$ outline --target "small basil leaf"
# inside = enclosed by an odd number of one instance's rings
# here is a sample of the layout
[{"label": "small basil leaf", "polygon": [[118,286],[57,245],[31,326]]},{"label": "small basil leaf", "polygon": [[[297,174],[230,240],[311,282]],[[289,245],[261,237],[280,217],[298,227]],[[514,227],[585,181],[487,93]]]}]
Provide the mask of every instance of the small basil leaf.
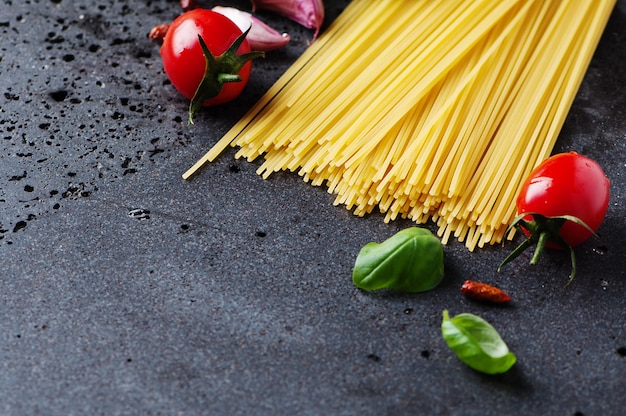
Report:
[{"label": "small basil leaf", "polygon": [[397,233],[382,243],[371,242],[365,245],[358,254],[353,271],[353,281],[356,286],[365,290],[374,290],[386,288],[401,292],[413,293],[422,292],[435,288],[442,281],[444,274],[443,249],[441,242],[428,229],[412,227]]},{"label": "small basil leaf", "polygon": [[442,334],[448,345],[461,361],[470,367],[478,371],[489,374],[505,373],[516,363],[516,356],[509,349],[498,333],[488,322],[477,316],[469,313],[462,313],[450,319],[447,309],[443,311]]}]

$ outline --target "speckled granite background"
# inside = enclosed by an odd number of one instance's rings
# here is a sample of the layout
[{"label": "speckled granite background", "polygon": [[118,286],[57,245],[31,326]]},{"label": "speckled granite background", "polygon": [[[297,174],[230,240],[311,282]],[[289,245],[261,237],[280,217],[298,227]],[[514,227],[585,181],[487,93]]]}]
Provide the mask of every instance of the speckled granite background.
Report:
[{"label": "speckled granite background", "polygon": [[[626,2],[619,1],[554,151],[576,150],[600,162],[613,184],[611,204],[598,239],[578,247],[578,277],[568,289],[562,287],[570,268],[565,253],[550,252],[534,268],[527,264],[530,253],[499,274],[495,269],[511,247],[490,247],[471,254],[457,242],[446,245],[446,277],[439,289],[419,295],[366,294],[353,287],[350,273],[359,248],[369,241],[381,241],[412,223],[401,221],[386,225],[377,213],[362,219],[332,204],[332,196],[303,182],[296,174],[278,173],[265,182],[254,173],[258,164],[234,159],[230,150],[188,183],[180,175],[212,145],[305,49],[312,32],[277,16],[261,15],[268,23],[291,34],[293,43],[256,64],[247,92],[234,103],[197,114],[195,126],[185,126],[187,102],[173,90],[162,71],[158,47],[145,36],[153,25],[170,21],[179,13],[176,1],[3,0],[0,11],[0,415],[195,415],[199,414],[398,415],[619,415],[626,404],[626,248],[625,168],[626,161]],[[509,373],[496,377],[477,374],[458,361],[440,337],[441,311],[477,313],[494,324],[519,360]],[[471,302],[460,296],[459,287],[467,277],[499,284],[514,298],[512,305],[500,309]],[[349,2],[327,0],[327,23]],[[248,1],[231,1],[233,5],[249,9]]]}]

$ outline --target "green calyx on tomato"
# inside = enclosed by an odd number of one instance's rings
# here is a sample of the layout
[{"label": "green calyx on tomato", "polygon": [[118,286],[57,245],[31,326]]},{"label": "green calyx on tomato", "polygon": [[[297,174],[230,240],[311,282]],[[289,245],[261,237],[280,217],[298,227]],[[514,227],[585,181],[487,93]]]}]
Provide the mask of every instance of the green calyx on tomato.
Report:
[{"label": "green calyx on tomato", "polygon": [[[536,245],[530,264],[536,265],[545,246],[551,244],[559,248],[569,249],[572,268],[566,286],[572,282],[576,273],[576,261],[574,249],[558,234],[567,220],[577,224],[588,230],[591,234],[595,235],[595,232],[581,220],[576,217],[568,215],[549,217],[536,213],[523,213],[517,217],[509,227],[509,232],[514,226],[529,236],[507,256],[498,267],[498,272],[505,265],[513,260],[531,246]],[[531,215],[533,220],[528,221],[524,219]]]},{"label": "green calyx on tomato", "polygon": [[573,248],[592,237],[603,221],[608,208],[610,196],[610,182],[599,165],[594,161],[575,152],[568,152],[551,156],[534,169],[522,184],[516,203],[518,215],[508,229],[516,227],[529,237],[509,255],[500,265],[498,270],[515,258],[531,245],[538,245],[530,263],[536,264],[544,247],[569,249],[572,263],[572,269],[567,286],[573,279],[576,272],[576,262]]},{"label": "green calyx on tomato", "polygon": [[198,110],[203,106],[206,101],[219,95],[225,83],[234,82],[241,82],[242,78],[239,74],[245,64],[254,59],[264,56],[264,52],[254,51],[238,55],[237,52],[249,31],[249,29],[237,38],[224,53],[216,57],[209,49],[201,35],[198,35],[198,40],[202,49],[206,64],[204,75],[191,101],[189,108],[189,124],[193,124],[193,117]]}]

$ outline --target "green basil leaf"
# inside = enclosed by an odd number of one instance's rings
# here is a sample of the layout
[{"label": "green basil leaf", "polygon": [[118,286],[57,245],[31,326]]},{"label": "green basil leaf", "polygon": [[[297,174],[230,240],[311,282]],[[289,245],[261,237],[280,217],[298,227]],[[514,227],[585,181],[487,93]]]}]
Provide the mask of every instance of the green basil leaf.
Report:
[{"label": "green basil leaf", "polygon": [[376,290],[386,288],[401,292],[413,293],[422,292],[435,288],[442,281],[444,273],[443,248],[440,240],[427,229],[415,227],[411,227],[397,233],[382,243],[371,242],[364,246],[358,254],[353,271],[353,281],[356,286],[365,290]]},{"label": "green basil leaf", "polygon": [[450,319],[447,309],[443,311],[442,334],[444,339],[460,360],[470,367],[478,371],[489,374],[505,373],[516,363],[516,356],[509,349],[498,333],[489,323],[478,316],[468,313],[462,313]]}]

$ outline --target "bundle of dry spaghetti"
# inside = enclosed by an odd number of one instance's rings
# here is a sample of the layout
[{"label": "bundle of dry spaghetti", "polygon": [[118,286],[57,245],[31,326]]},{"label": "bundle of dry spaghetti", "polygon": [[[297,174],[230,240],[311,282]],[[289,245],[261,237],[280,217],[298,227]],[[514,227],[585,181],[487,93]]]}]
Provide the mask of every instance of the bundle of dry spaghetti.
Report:
[{"label": "bundle of dry spaghetti", "polygon": [[353,0],[348,7],[258,102],[184,177],[188,178],[204,163],[212,160],[229,145],[240,147],[237,156],[252,160],[262,155],[265,160],[257,172],[265,177],[279,170],[295,171],[314,185],[326,185],[337,201],[361,216],[378,207],[389,222],[399,216],[420,223],[433,219],[445,244],[453,234],[470,249],[501,241],[515,214],[515,198],[521,183],[533,167],[549,156],[616,0],[439,0]]}]

